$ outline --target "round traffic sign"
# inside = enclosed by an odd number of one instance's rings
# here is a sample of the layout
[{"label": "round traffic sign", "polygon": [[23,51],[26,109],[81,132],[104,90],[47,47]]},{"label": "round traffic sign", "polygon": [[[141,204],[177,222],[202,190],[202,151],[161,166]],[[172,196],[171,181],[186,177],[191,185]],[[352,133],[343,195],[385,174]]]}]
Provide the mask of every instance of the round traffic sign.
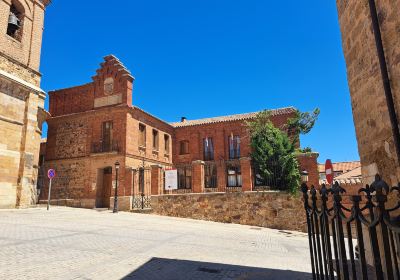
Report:
[{"label": "round traffic sign", "polygon": [[330,186],[333,182],[334,174],[333,166],[332,163],[330,159],[327,159],[325,165],[325,169],[326,179],[329,185],[330,183]]},{"label": "round traffic sign", "polygon": [[56,175],[56,173],[54,169],[49,169],[47,174],[49,179],[51,179],[55,177]]}]

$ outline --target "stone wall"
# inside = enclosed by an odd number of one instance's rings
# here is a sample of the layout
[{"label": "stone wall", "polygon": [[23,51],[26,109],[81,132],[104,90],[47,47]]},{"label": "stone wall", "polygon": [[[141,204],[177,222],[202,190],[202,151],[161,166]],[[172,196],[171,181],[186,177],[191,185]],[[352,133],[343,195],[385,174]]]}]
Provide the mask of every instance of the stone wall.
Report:
[{"label": "stone wall", "polygon": [[63,122],[58,125],[56,133],[56,151],[55,153],[57,158],[73,157],[86,156],[87,136],[88,125],[86,119],[80,120],[82,119],[75,120],[71,119]]},{"label": "stone wall", "polygon": [[[396,157],[396,153],[380,70],[369,7],[367,0],[337,0],[337,6],[342,38],[343,50],[346,61],[348,81],[351,97],[353,113],[364,182],[369,183],[373,180],[373,176],[379,172],[387,182],[395,185],[400,179],[400,169]],[[382,0],[376,1],[384,48],[397,115],[399,117],[400,107],[400,19],[399,15],[400,1]]]},{"label": "stone wall", "polygon": [[240,193],[214,193],[171,195],[152,196],[152,206],[155,214],[187,218],[206,220],[218,222],[233,223],[272,228],[285,230],[306,231],[306,223],[303,205],[300,197],[294,197],[286,193],[278,192],[242,192]]},{"label": "stone wall", "polygon": [[28,1],[18,1],[19,7],[24,15],[21,28],[21,37],[16,39],[6,34],[11,4],[17,4],[17,1],[3,0],[0,5],[0,126],[0,208],[26,207],[36,203],[36,183],[38,172],[37,166],[38,162],[42,122],[44,118],[44,104],[45,94],[39,89],[40,81],[39,65],[43,26],[44,8],[49,3],[36,0]]}]

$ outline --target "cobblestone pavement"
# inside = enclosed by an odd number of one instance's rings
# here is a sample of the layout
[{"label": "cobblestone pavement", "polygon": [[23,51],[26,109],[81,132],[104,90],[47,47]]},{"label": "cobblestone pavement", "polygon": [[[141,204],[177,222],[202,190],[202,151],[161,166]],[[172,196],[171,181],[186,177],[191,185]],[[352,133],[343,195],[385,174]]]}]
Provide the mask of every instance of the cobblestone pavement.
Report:
[{"label": "cobblestone pavement", "polygon": [[107,211],[53,207],[49,212],[42,208],[36,208],[21,210],[0,210],[0,279],[149,279],[170,280],[211,279],[267,279],[271,280],[300,279],[311,279],[307,236],[303,233],[289,232],[232,224],[227,224],[142,214],[123,213],[113,214]]}]

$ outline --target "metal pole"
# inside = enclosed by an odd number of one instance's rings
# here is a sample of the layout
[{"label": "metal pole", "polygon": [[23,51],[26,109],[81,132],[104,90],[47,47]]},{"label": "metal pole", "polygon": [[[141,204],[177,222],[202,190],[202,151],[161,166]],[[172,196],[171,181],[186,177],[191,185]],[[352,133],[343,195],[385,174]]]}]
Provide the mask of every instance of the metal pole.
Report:
[{"label": "metal pole", "polygon": [[369,5],[371,16],[372,23],[377,51],[380,66],[380,70],[384,88],[389,115],[391,123],[392,132],[397,155],[398,163],[400,163],[400,131],[392,93],[387,65],[383,46],[380,28],[376,7],[375,0],[369,0]]},{"label": "metal pole", "polygon": [[47,210],[49,210],[50,201],[51,193],[52,180],[50,177],[49,186],[48,197]]},{"label": "metal pole", "polygon": [[143,168],[142,167],[140,174],[141,174],[140,183],[141,187],[140,185],[141,193],[141,209],[144,209],[144,189],[145,177],[144,179],[145,174],[144,174],[145,169]]},{"label": "metal pole", "polygon": [[136,170],[132,168],[132,210],[134,209],[134,205],[135,193],[134,195],[135,187],[135,178]]},{"label": "metal pole", "polygon": [[115,187],[114,202],[113,213],[117,213],[118,211],[118,167],[116,170],[116,179],[115,183],[116,183]]}]

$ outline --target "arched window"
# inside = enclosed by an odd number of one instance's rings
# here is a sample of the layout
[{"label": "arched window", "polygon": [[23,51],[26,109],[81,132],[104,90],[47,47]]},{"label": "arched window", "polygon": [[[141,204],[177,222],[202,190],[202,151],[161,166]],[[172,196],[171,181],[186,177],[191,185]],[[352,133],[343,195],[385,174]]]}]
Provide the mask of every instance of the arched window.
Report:
[{"label": "arched window", "polygon": [[9,19],[8,20],[7,35],[19,41],[21,41],[23,32],[23,27],[24,11],[22,6],[17,2],[13,2],[11,6],[10,7]]}]

